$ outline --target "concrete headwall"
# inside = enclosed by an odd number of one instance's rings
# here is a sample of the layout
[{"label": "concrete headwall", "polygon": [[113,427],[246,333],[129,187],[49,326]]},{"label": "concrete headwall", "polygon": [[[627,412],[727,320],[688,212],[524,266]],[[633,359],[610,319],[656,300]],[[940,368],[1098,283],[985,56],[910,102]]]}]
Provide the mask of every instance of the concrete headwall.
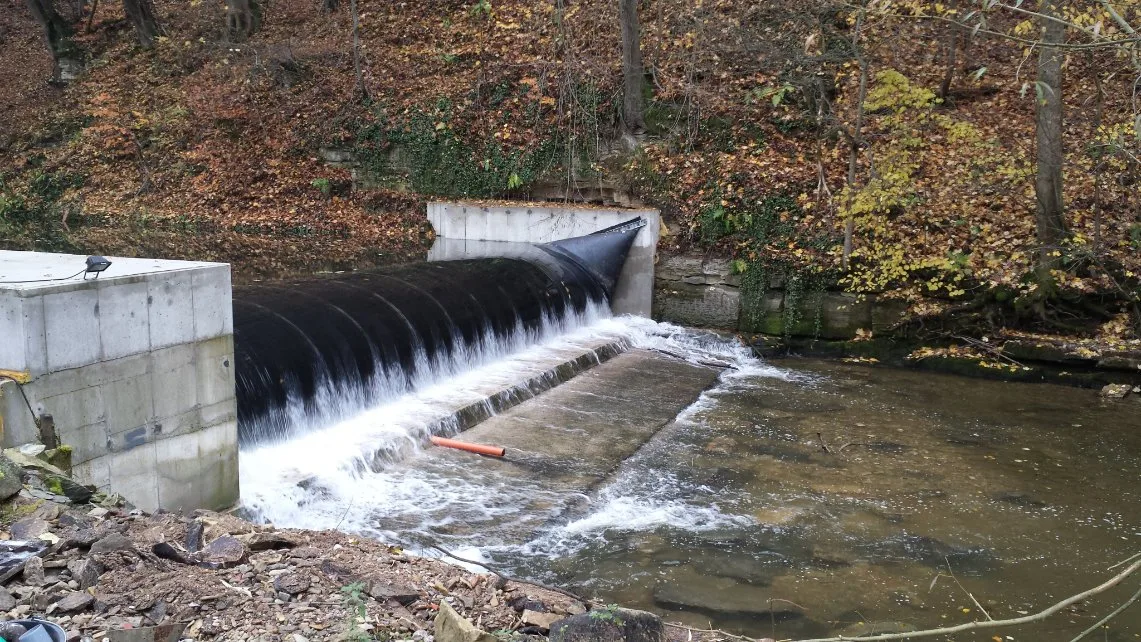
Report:
[{"label": "concrete headwall", "polygon": [[72,447],[76,480],[119,493],[143,510],[166,509],[224,508],[234,504],[238,497],[236,402],[234,389],[233,330],[229,265],[220,264],[111,258],[112,266],[97,279],[63,278],[84,266],[84,256],[0,251],[0,355],[0,368],[27,379],[22,395],[12,380],[0,386],[0,409],[4,447],[40,440],[33,415],[52,415],[61,442]]},{"label": "concrete headwall", "polygon": [[496,243],[543,243],[588,234],[639,217],[645,218],[648,223],[636,237],[617,285],[612,306],[615,313],[650,316],[653,300],[655,250],[660,231],[660,215],[656,209],[612,209],[569,205],[561,206],[544,203],[525,203],[496,205],[433,202],[428,204],[428,217],[437,235],[437,242],[429,255],[429,260],[439,260],[501,255],[507,248]]}]

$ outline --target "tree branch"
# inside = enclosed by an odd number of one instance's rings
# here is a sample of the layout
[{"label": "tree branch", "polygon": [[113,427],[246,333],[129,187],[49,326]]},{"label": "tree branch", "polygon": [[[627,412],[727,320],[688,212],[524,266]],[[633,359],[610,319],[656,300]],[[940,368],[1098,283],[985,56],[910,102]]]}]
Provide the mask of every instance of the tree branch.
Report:
[{"label": "tree branch", "polygon": [[[942,636],[969,631],[1022,625],[1043,620],[1069,606],[1111,589],[1141,567],[1141,559],[1133,563],[1120,573],[1098,586],[1065,599],[1037,613],[1021,617],[1001,620],[975,621],[955,626],[902,633],[876,635],[856,638],[844,636],[803,640],[799,642],[839,642],[847,640],[858,640],[862,642],[879,642],[926,637]],[[1138,597],[1134,596],[1126,606]]]},{"label": "tree branch", "polygon": [[1141,597],[1141,589],[1139,589],[1132,597],[1112,612],[1071,640],[1071,642],[1078,642],[1089,634],[1105,624],[1129,607]]},{"label": "tree branch", "polygon": [[[1001,32],[983,28],[948,17],[936,15],[913,15],[884,11],[877,11],[878,16],[885,17],[919,20],[934,20],[955,25],[972,33],[980,33],[1031,46],[1036,46],[1041,44],[1039,40],[1024,38]],[[1050,46],[1060,49],[1073,50],[1081,50],[1110,48],[1141,44],[1141,35],[1134,35],[1126,38],[1108,39],[1085,43],[1062,43]],[[1069,27],[1077,28],[1090,36],[1094,35],[1071,23],[1064,23]],[[851,9],[860,9],[858,5],[846,3],[842,6]]]}]

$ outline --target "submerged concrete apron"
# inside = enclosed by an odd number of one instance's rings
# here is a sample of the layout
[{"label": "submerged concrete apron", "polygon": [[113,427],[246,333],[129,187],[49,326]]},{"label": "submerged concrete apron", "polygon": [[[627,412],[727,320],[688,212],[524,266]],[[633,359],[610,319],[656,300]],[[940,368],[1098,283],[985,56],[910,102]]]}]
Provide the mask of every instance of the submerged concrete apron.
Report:
[{"label": "submerged concrete apron", "polygon": [[[457,486],[470,484],[485,492],[486,502],[496,515],[490,517],[449,513],[445,531],[454,534],[492,529],[507,537],[526,537],[541,522],[560,517],[580,506],[590,492],[607,480],[615,470],[715,382],[720,370],[698,366],[655,352],[638,349],[621,354],[562,384],[458,434],[457,440],[503,446],[507,452],[503,460],[432,446],[399,465],[420,475],[452,481]],[[520,519],[520,512],[546,516],[539,519]],[[496,506],[503,497],[509,497],[514,506]],[[425,506],[426,511],[447,510],[443,507]]]}]

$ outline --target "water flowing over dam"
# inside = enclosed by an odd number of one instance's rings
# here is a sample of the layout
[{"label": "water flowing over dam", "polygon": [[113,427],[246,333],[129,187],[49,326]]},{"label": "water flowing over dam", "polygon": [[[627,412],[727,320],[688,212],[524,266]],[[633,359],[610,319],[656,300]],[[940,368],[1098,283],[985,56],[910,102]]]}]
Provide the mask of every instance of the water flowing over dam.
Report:
[{"label": "water flowing over dam", "polygon": [[637,219],[590,235],[536,246],[523,258],[495,258],[415,264],[327,278],[248,286],[236,290],[234,303],[239,433],[243,445],[287,438],[315,417],[360,409],[500,357],[564,330],[577,318],[605,308],[630,245],[642,222]]}]

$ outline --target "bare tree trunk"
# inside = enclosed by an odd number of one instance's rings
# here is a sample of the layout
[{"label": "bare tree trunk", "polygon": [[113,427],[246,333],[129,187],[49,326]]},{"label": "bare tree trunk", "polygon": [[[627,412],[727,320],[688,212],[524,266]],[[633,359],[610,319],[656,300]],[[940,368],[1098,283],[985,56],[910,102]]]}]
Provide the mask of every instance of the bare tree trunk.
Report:
[{"label": "bare tree trunk", "polygon": [[[945,54],[946,65],[943,78],[938,93],[938,97],[945,102],[948,100],[957,65],[957,56],[959,33],[958,25],[951,24],[947,27],[949,29],[946,46],[946,56]],[[949,4],[952,10],[957,8],[957,2],[953,1]]]},{"label": "bare tree trunk", "polygon": [[123,0],[126,16],[134,26],[141,45],[145,48],[153,47],[155,39],[162,34],[162,30],[155,17],[154,13],[153,0]]},{"label": "bare tree trunk", "polygon": [[619,19],[621,28],[623,73],[624,83],[623,120],[626,133],[633,135],[642,133],[645,128],[644,114],[645,104],[643,89],[645,78],[640,45],[638,6],[638,0],[619,0]]},{"label": "bare tree trunk", "polygon": [[[1105,156],[1108,150],[1105,145],[1095,146],[1094,169],[1094,189],[1092,207],[1094,216],[1093,243],[1094,256],[1100,258],[1102,250],[1102,226],[1103,210],[1101,202],[1102,186],[1102,179],[1106,164]],[[1092,52],[1087,52],[1087,58],[1094,72],[1093,77],[1095,84],[1095,111],[1093,129],[1095,134],[1100,131],[1104,116],[1105,93],[1101,77],[1095,66]]]},{"label": "bare tree trunk", "polygon": [[848,270],[850,263],[850,256],[853,250],[854,227],[855,223],[852,208],[855,196],[859,153],[862,142],[862,131],[865,114],[865,103],[867,94],[868,76],[868,64],[860,49],[859,39],[865,16],[865,9],[861,6],[854,26],[851,43],[859,66],[859,83],[856,107],[856,120],[852,129],[849,142],[849,157],[847,183],[848,191],[847,214],[844,231],[842,262],[843,269]]},{"label": "bare tree trunk", "polygon": [[90,11],[87,20],[85,28],[85,32],[90,32],[92,28],[93,21],[97,11],[98,7],[98,0],[92,0]]},{"label": "bare tree trunk", "polygon": [[361,62],[359,28],[359,15],[357,5],[357,0],[351,0],[351,4],[350,8],[352,15],[353,43],[353,53],[354,67],[356,82],[356,90],[362,99],[366,99],[368,96],[364,83]]},{"label": "bare tree trunk", "polygon": [[74,77],[80,65],[79,52],[72,40],[73,31],[71,27],[58,13],[50,0],[26,0],[26,4],[33,16],[44,30],[46,45],[54,61],[52,78],[53,82],[66,83]]},{"label": "bare tree trunk", "polygon": [[1050,272],[1060,265],[1060,244],[1065,234],[1063,192],[1063,143],[1062,66],[1064,55],[1060,47],[1065,38],[1065,26],[1060,20],[1050,19],[1060,14],[1059,8],[1064,0],[1042,0],[1043,34],[1037,69],[1036,135],[1037,151],[1037,164],[1035,182],[1036,208],[1036,228],[1038,247],[1036,270],[1040,288],[1051,290],[1053,282]]},{"label": "bare tree trunk", "polygon": [[260,25],[260,8],[257,0],[226,0],[227,10],[227,25],[230,37],[236,41],[244,40],[254,33]]}]

